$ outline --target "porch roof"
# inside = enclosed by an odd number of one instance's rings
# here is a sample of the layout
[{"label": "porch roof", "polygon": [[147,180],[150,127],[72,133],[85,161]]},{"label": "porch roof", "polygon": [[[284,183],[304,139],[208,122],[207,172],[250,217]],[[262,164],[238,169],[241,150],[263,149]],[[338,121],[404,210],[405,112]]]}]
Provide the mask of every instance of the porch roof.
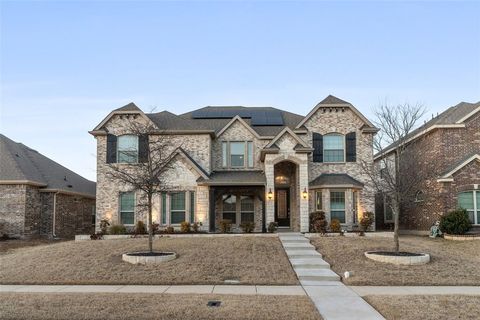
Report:
[{"label": "porch roof", "polygon": [[239,185],[262,185],[262,186],[266,184],[266,180],[264,172],[259,170],[244,170],[240,171],[215,171],[211,173],[208,180],[200,177],[197,181],[199,185],[226,186]]},{"label": "porch roof", "polygon": [[324,173],[319,175],[319,176],[309,183],[310,188],[325,188],[329,187],[338,188],[363,188],[364,184],[357,180],[347,174],[331,173]]}]

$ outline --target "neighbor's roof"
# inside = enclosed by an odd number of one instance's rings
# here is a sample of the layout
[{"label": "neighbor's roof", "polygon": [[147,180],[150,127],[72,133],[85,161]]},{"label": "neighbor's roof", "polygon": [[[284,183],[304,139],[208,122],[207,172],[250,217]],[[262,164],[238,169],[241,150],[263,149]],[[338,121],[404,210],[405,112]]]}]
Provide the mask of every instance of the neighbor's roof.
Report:
[{"label": "neighbor's roof", "polygon": [[347,174],[329,173],[323,173],[319,175],[319,176],[309,183],[310,187],[334,186],[342,187],[342,186],[346,187],[350,186],[355,187],[362,187],[365,185]]},{"label": "neighbor's roof", "polygon": [[201,178],[198,181],[199,184],[210,185],[264,185],[266,182],[265,174],[261,171],[257,170],[251,170],[249,171],[216,171],[211,173],[208,180]]},{"label": "neighbor's roof", "polygon": [[[407,137],[406,141],[410,141],[417,138],[430,131],[436,128],[455,126],[461,127],[465,120],[466,120],[475,114],[475,113],[480,111],[480,101],[476,103],[472,103],[462,102],[456,105],[449,108],[445,111],[441,113],[410,133]],[[375,158],[383,154],[384,155],[396,149],[400,145],[400,141],[396,141],[385,148],[381,151],[375,155]]]},{"label": "neighbor's roof", "polygon": [[61,190],[70,193],[77,193],[95,197],[96,191],[96,183],[86,179],[36,151],[22,144],[14,141],[1,134],[0,135],[0,183],[13,182],[28,182],[33,183],[48,189]]}]

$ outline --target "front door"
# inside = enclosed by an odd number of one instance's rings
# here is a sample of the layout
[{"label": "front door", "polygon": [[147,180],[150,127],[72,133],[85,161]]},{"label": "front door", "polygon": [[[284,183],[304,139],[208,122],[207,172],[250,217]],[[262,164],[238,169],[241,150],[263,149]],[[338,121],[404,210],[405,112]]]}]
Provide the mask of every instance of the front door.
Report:
[{"label": "front door", "polygon": [[275,221],[277,222],[279,227],[290,227],[290,204],[289,189],[285,188],[280,189],[276,189],[275,192],[276,193],[275,198]]}]

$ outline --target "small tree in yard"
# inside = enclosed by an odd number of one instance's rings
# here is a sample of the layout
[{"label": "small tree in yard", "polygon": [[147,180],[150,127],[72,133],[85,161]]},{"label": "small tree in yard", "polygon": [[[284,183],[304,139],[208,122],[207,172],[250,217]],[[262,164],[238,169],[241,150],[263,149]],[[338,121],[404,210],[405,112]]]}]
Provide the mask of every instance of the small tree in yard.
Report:
[{"label": "small tree in yard", "polygon": [[401,209],[409,205],[414,194],[418,191],[419,186],[423,185],[425,181],[433,175],[433,171],[427,166],[422,166],[417,153],[412,151],[412,145],[419,142],[421,138],[410,141],[412,131],[426,112],[422,105],[415,105],[406,104],[395,106],[382,105],[374,111],[376,118],[375,124],[380,130],[373,140],[374,150],[378,153],[379,165],[375,165],[362,161],[362,168],[372,181],[377,192],[389,197],[388,204],[393,213],[394,219],[394,251],[399,253],[399,220]]},{"label": "small tree in yard", "polygon": [[[139,141],[138,156],[138,161],[134,161],[127,163],[108,163],[109,169],[106,174],[107,177],[121,184],[127,185],[128,191],[138,192],[139,196],[136,205],[143,211],[147,210],[148,222],[148,247],[150,252],[153,252],[153,234],[154,230],[152,218],[153,204],[153,199],[156,194],[166,191],[165,174],[168,170],[172,169],[172,160],[177,154],[174,150],[179,147],[174,145],[171,138],[163,134],[157,128],[153,123],[131,119],[127,128],[128,134],[138,136]],[[133,153],[131,154],[126,154],[126,158],[130,156],[135,158],[137,155]]]}]

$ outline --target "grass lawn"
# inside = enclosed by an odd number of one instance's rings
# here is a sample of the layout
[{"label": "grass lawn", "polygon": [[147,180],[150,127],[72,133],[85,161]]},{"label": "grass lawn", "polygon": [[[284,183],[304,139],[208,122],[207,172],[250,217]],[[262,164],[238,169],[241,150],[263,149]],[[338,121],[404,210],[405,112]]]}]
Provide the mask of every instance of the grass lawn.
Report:
[{"label": "grass lawn", "polygon": [[237,279],[242,284],[299,284],[279,240],[275,238],[257,237],[234,237],[193,238],[162,238],[154,241],[154,250],[175,251],[179,256],[176,260],[153,266],[132,265],[121,260],[121,254],[130,251],[143,250],[147,249],[147,239],[104,240],[75,242],[71,241],[40,246],[16,249],[0,255],[0,284],[222,284],[227,279]]},{"label": "grass lawn", "polygon": [[[197,319],[272,319],[279,320],[302,319],[322,320],[309,297],[303,296],[206,295],[137,294],[28,294],[4,293],[0,295],[0,310],[2,310],[2,319],[67,319],[71,320],[82,319]],[[207,307],[208,300],[217,300],[222,301],[220,307]]]},{"label": "grass lawn", "polygon": [[370,296],[364,297],[366,301],[379,311],[387,320],[413,319],[432,320],[469,319],[478,319],[480,312],[480,297],[476,296],[446,296],[442,295],[430,296]]},{"label": "grass lawn", "polygon": [[348,279],[343,279],[344,283],[352,285],[480,285],[480,241],[450,241],[439,238],[435,239],[417,236],[400,236],[400,250],[429,253],[432,257],[429,264],[417,266],[399,266],[391,264],[373,261],[364,256],[364,251],[375,250],[393,250],[393,239],[357,237],[322,237],[312,239],[312,243],[330,264],[335,272],[342,276],[345,271],[353,271],[353,276]]},{"label": "grass lawn", "polygon": [[26,247],[30,247],[34,246],[50,244],[56,243],[60,242],[58,240],[38,239],[26,240],[14,239],[11,239],[7,240],[0,240],[0,255],[19,248]]}]

